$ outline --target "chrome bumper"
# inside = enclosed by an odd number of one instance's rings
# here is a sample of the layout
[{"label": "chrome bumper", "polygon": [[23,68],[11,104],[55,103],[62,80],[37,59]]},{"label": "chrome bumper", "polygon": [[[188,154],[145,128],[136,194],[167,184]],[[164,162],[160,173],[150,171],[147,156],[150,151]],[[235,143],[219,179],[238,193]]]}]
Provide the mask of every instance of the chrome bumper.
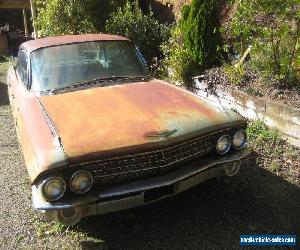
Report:
[{"label": "chrome bumper", "polygon": [[99,189],[90,191],[89,193],[83,196],[72,196],[60,201],[51,203],[44,200],[42,196],[35,186],[32,187],[33,205],[35,209],[44,211],[49,216],[56,220],[56,216],[59,211],[69,209],[76,209],[77,218],[85,217],[90,215],[103,214],[140,206],[151,203],[176,194],[180,193],[205,181],[212,178],[224,175],[224,168],[228,163],[237,162],[242,160],[251,154],[251,149],[243,149],[245,150],[216,159],[209,158],[209,159],[193,162],[167,174],[133,182],[113,185],[108,187],[99,187]]}]

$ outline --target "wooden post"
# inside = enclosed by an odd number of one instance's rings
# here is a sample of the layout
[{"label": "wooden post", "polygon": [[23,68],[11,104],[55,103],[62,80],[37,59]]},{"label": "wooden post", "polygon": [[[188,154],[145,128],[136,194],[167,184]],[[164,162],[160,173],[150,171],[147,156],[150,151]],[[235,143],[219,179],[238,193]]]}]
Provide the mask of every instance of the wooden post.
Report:
[{"label": "wooden post", "polygon": [[23,14],[24,28],[25,35],[26,33],[28,36],[29,31],[28,30],[28,24],[26,10],[24,9],[22,10]]},{"label": "wooden post", "polygon": [[34,38],[37,39],[38,37],[38,32],[36,26],[36,16],[35,5],[34,0],[30,0],[31,9],[33,24],[34,34]]}]

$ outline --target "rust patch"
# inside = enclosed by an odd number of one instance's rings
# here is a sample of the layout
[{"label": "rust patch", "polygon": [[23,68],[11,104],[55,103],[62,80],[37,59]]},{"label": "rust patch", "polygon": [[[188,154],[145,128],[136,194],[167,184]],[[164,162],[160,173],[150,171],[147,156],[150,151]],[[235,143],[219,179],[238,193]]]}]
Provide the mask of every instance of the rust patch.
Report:
[{"label": "rust patch", "polygon": [[[170,137],[173,139],[177,136],[184,136],[195,133],[208,127],[216,126],[231,121],[233,117],[224,115],[224,113],[192,95],[167,84],[151,82],[122,85],[111,87],[102,87],[51,96],[44,96],[40,98],[47,112],[50,116],[62,140],[63,145],[70,161],[73,159],[82,159],[87,155],[96,155],[99,157],[110,151],[119,152],[127,148],[134,148],[151,147],[155,145],[155,142],[149,140],[146,135],[150,133],[172,129],[179,131]],[[162,139],[157,139],[158,144]]]},{"label": "rust patch", "polygon": [[160,117],[162,113],[166,113],[186,116],[190,114],[190,112],[196,112],[200,115],[205,119],[214,120],[216,121],[221,119],[221,117],[216,110],[204,102],[190,94],[179,90],[167,84],[151,82],[153,83],[138,84],[132,85],[122,86],[116,89],[118,92],[131,102],[138,106],[144,113],[148,113],[152,117]]},{"label": "rust patch", "polygon": [[23,85],[18,83],[16,76],[14,72],[10,72],[11,85],[10,90],[10,98],[12,102],[11,104],[14,111],[19,139],[21,144],[28,173],[32,182],[33,182],[38,175],[42,172],[58,166],[59,164],[64,163],[64,157],[60,153],[61,148],[57,144],[53,135],[44,117],[40,106],[36,99],[36,96],[32,93],[24,90]]}]

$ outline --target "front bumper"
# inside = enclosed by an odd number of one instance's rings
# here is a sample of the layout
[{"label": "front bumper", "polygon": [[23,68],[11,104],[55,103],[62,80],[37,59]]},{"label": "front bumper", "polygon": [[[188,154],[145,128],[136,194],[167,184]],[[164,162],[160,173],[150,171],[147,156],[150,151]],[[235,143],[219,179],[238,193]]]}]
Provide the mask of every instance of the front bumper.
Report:
[{"label": "front bumper", "polygon": [[115,184],[110,186],[100,187],[91,191],[87,194],[82,196],[77,196],[67,197],[62,200],[54,202],[46,202],[38,190],[36,186],[32,187],[33,204],[35,209],[44,211],[49,216],[53,219],[65,224],[75,224],[63,222],[61,218],[57,218],[58,213],[61,211],[73,210],[76,215],[76,222],[82,217],[99,214],[103,214],[140,206],[151,203],[176,194],[180,193],[205,181],[212,178],[224,175],[225,169],[228,164],[241,161],[251,154],[251,150],[247,148],[243,150],[217,159],[210,158],[193,162],[167,174],[142,180],[135,181],[128,183]]}]

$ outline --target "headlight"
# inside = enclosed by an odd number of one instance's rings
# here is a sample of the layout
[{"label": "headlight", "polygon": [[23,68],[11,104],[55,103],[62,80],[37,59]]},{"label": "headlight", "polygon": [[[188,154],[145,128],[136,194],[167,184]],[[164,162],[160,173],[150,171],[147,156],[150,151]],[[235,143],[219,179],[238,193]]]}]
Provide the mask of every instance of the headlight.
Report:
[{"label": "headlight", "polygon": [[59,177],[51,177],[43,182],[42,190],[44,198],[48,201],[54,201],[60,199],[64,194],[66,190],[66,187],[65,183],[63,179]]},{"label": "headlight", "polygon": [[93,179],[90,173],[84,170],[80,171],[78,171],[73,174],[70,181],[70,189],[76,194],[84,194],[88,192],[91,188],[93,183]]},{"label": "headlight", "polygon": [[224,155],[225,154],[230,150],[231,146],[231,139],[229,135],[222,135],[224,136],[220,137],[218,141],[216,146],[216,150],[220,155]]},{"label": "headlight", "polygon": [[237,132],[236,132],[233,138],[233,146],[236,150],[240,150],[246,147],[247,143],[247,139],[245,131],[241,130]]}]

